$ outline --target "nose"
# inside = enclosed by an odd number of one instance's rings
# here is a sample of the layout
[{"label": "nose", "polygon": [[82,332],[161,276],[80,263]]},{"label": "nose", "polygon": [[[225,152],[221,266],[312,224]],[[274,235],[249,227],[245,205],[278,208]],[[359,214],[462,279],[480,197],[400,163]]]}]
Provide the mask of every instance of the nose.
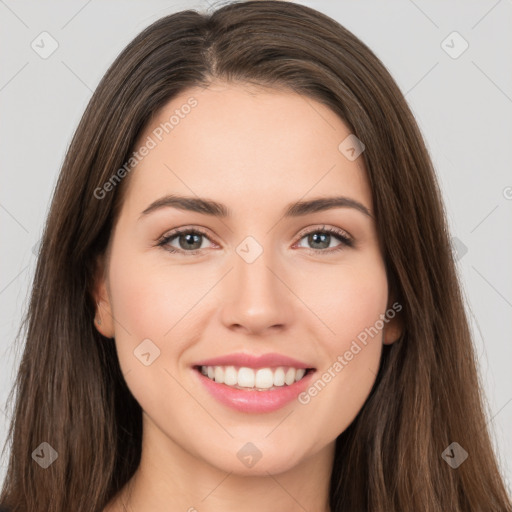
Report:
[{"label": "nose", "polygon": [[297,300],[287,285],[287,277],[283,267],[276,263],[275,259],[271,259],[270,251],[265,251],[251,264],[235,254],[234,267],[225,280],[223,292],[223,302],[221,318],[224,325],[229,329],[250,334],[264,335],[268,330],[268,334],[275,334],[276,329],[285,330],[291,323],[294,309],[293,300]]}]

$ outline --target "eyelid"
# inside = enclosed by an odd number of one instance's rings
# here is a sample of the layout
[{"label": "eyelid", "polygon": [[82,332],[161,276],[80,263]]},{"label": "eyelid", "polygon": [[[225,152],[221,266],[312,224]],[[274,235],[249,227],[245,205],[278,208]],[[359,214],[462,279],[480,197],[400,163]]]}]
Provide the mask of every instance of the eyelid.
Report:
[{"label": "eyelid", "polygon": [[313,232],[321,231],[325,231],[331,234],[335,234],[339,236],[342,236],[348,240],[353,241],[353,237],[344,229],[324,224],[320,224],[316,225],[310,226],[301,230],[297,235],[299,239],[303,238],[304,236],[309,234]]},{"label": "eyelid", "polygon": [[190,255],[196,254],[205,249],[197,249],[186,251],[179,249],[173,247],[172,250],[165,247],[168,242],[172,239],[176,238],[180,235],[191,233],[197,233],[202,235],[209,240],[215,245],[219,245],[210,239],[212,238],[209,234],[204,228],[193,226],[185,226],[183,227],[175,228],[165,233],[160,237],[158,239],[156,243],[157,246],[162,246],[166,250],[172,253],[178,253]]}]

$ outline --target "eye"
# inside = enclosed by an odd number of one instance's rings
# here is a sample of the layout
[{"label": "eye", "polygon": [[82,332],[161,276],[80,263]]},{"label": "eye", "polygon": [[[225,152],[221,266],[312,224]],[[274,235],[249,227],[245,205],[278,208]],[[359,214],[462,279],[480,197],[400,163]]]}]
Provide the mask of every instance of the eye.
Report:
[{"label": "eye", "polygon": [[[208,238],[206,233],[196,228],[179,228],[161,238],[157,245],[164,247],[164,249],[172,253],[185,253],[193,255],[199,253],[202,248],[202,238]],[[171,242],[175,241],[175,238],[178,243],[179,247],[171,245]]]},{"label": "eye", "polygon": [[[306,243],[311,244],[311,248],[305,247],[315,253],[324,253],[329,254],[337,251],[342,250],[346,247],[354,247],[354,240],[345,232],[337,228],[330,227],[326,229],[324,225],[322,228],[316,228],[301,234],[301,238],[299,241],[306,239]],[[342,243],[332,248],[331,242],[335,241],[336,239]]]},{"label": "eye", "polygon": [[[317,228],[301,233],[299,242],[306,238],[308,243],[314,246],[306,249],[316,254],[323,253],[328,255],[346,248],[345,247],[354,247],[354,241],[347,233],[340,229],[331,227],[326,229],[324,225],[322,228]],[[180,253],[184,255],[194,255],[200,253],[205,248],[202,243],[205,239],[210,240],[207,233],[197,228],[178,228],[162,237],[156,244],[171,253]],[[337,240],[340,242],[337,246],[332,247],[331,242]],[[178,243],[178,247],[172,243]]]}]

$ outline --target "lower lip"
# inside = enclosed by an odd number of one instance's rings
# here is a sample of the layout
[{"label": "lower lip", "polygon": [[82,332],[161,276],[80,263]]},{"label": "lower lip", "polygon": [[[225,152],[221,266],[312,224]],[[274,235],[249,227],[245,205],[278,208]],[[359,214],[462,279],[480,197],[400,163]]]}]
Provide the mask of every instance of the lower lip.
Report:
[{"label": "lower lip", "polygon": [[224,404],[240,412],[253,413],[263,413],[275,411],[296,399],[298,395],[308,387],[315,371],[311,371],[300,380],[288,386],[286,385],[265,391],[260,391],[252,389],[244,390],[237,389],[214,381],[203,375],[198,369],[193,369],[202,383],[215,399]]}]

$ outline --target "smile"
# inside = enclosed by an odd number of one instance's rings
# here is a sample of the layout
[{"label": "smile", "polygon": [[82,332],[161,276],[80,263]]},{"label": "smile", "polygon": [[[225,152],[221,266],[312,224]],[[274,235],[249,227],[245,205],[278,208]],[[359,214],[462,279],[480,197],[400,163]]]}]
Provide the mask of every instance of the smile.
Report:
[{"label": "smile", "polygon": [[285,386],[289,386],[301,380],[311,369],[288,367],[279,367],[275,368],[267,367],[258,369],[246,367],[224,366],[200,366],[196,368],[205,376],[209,379],[217,383],[226,385],[235,389],[249,389],[262,391],[273,390]]},{"label": "smile", "polygon": [[[199,385],[206,391],[208,396],[220,404],[236,411],[244,413],[268,413],[279,410],[296,401],[299,394],[309,387],[316,372],[314,369],[297,369],[292,367],[264,368],[232,367],[212,366],[194,366],[193,373],[199,381]],[[217,376],[224,379],[222,383],[216,380]],[[236,384],[228,384],[236,378]],[[247,385],[240,387],[239,382]],[[224,382],[227,375],[228,383]],[[270,387],[270,379],[272,379],[272,384]],[[259,387],[264,385],[269,387]]]}]

